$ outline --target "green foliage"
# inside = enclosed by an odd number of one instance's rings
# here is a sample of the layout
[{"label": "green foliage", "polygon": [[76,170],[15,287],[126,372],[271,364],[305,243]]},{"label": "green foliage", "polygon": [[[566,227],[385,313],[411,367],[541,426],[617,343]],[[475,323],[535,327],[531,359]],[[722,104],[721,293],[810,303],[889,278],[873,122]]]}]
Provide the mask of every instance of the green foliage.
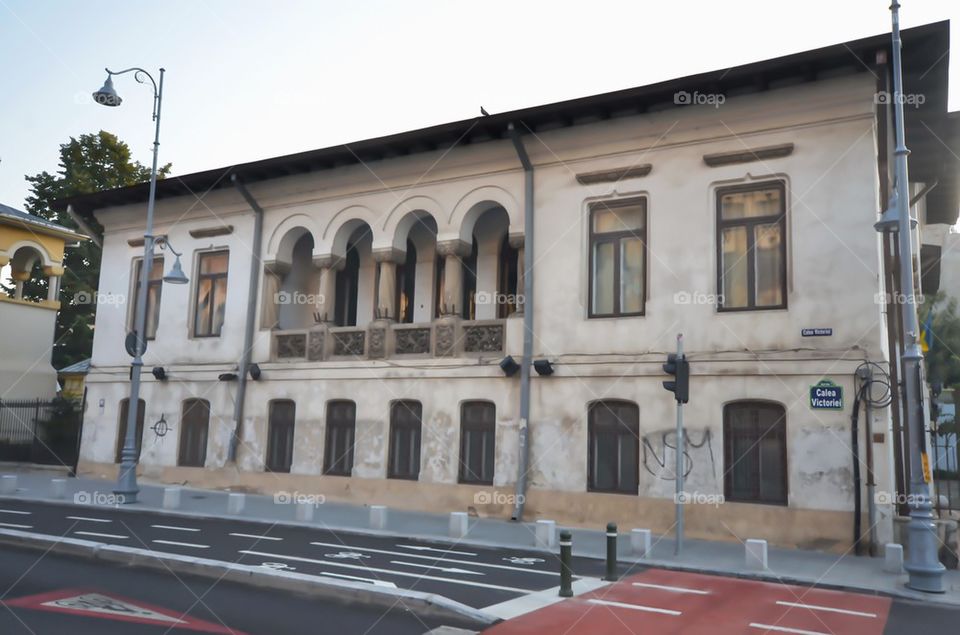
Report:
[{"label": "green foliage", "polygon": [[[53,211],[49,205],[57,199],[133,185],[149,180],[150,168],[132,159],[129,146],[110,133],[101,131],[95,134],[84,134],[60,146],[58,170],[53,174],[46,171],[25,178],[31,185],[31,193],[25,202],[26,211],[66,227],[82,232],[68,214]],[[89,298],[95,298],[98,285],[101,253],[94,241],[83,241],[77,246],[67,248],[64,260],[66,271],[61,281],[59,297],[61,308],[57,317],[52,363],[55,368],[61,368],[87,358],[91,355],[96,302],[77,303],[73,300],[82,292]],[[47,296],[47,282],[42,277],[25,286],[25,297],[44,300]],[[91,216],[85,221],[102,237],[102,227]],[[172,167],[168,164],[158,169],[158,178],[164,178]]]},{"label": "green foliage", "polygon": [[921,325],[925,325],[929,316],[932,314],[931,326],[932,334],[927,334],[928,351],[924,354],[928,379],[929,383],[940,382],[944,388],[956,388],[960,383],[960,317],[957,312],[957,301],[939,293],[934,296],[926,296],[918,311]]}]

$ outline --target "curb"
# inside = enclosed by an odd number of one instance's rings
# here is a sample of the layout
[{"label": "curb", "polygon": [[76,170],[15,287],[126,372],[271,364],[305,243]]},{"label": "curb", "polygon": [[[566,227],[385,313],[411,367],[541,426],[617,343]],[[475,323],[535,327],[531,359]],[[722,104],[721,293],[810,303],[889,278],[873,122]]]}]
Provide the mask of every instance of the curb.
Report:
[{"label": "curb", "polygon": [[276,570],[209,559],[154,551],[93,541],[4,529],[0,529],[0,544],[130,566],[236,583],[259,588],[292,592],[305,597],[329,600],[344,604],[358,603],[387,609],[401,607],[425,616],[489,625],[500,620],[482,611],[436,594],[396,588],[380,587],[364,583]]}]

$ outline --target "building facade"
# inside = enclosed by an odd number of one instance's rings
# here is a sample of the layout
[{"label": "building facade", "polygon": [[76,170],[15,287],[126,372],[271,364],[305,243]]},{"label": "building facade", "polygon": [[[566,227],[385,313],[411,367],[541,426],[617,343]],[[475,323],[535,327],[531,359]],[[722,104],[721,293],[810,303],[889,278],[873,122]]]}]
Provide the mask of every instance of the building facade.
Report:
[{"label": "building facade", "polygon": [[[159,481],[315,494],[338,500],[510,518],[522,493],[522,516],[595,527],[609,522],[670,532],[674,519],[676,401],[663,387],[663,364],[681,332],[691,371],[684,460],[687,535],[711,538],[766,538],[777,544],[845,550],[852,541],[855,480],[850,427],[856,368],[866,361],[889,366],[885,260],[880,237],[872,227],[884,205],[883,105],[877,98],[889,37],[879,37],[710,74],[177,178],[160,183],[155,230],[182,251],[190,285],[162,286],[163,252],[155,264],[149,295],[147,369],[141,395],[140,472]],[[122,340],[132,323],[132,302],[100,304],[90,372],[80,471],[113,477],[126,424],[128,358]],[[105,228],[100,292],[133,298],[142,249],[144,186],[61,201],[78,214],[93,214]],[[872,411],[874,471],[880,490],[896,490],[891,408]],[[907,44],[944,35],[942,23],[904,33]],[[878,507],[881,539],[892,537],[895,508]],[[530,378],[522,377],[525,335],[532,348]],[[936,102],[921,112],[944,117],[945,103]],[[913,56],[905,51],[911,70],[931,52]],[[523,391],[529,390],[529,417],[522,417]],[[153,426],[160,419],[171,425],[163,436]],[[926,81],[946,83],[945,68]]]}]

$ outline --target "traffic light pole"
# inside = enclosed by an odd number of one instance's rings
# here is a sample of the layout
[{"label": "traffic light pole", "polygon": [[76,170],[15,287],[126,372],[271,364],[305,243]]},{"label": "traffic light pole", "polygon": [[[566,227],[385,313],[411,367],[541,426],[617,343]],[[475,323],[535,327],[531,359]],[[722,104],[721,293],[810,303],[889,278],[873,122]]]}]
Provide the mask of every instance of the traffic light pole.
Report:
[{"label": "traffic light pole", "polygon": [[[684,532],[683,490],[684,484],[684,458],[685,442],[683,422],[683,402],[677,399],[676,424],[676,431],[675,502],[675,555],[679,556],[682,551]],[[677,360],[683,360],[683,334],[678,334],[676,339],[677,343]]]}]

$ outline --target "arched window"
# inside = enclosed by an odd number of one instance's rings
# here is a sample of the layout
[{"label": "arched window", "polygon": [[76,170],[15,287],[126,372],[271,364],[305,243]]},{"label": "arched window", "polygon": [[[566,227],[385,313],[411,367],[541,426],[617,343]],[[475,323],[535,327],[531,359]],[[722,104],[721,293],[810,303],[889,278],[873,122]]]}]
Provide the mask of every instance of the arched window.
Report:
[{"label": "arched window", "polygon": [[724,473],[725,499],[732,501],[787,505],[787,465],[785,408],[780,404],[756,401],[741,401],[727,404],[723,411],[725,469]]},{"label": "arched window", "polygon": [[[118,425],[118,433],[116,445],[115,462],[120,463],[122,458],[121,455],[125,442],[129,410],[129,399],[126,398],[120,401],[120,413]],[[136,432],[136,460],[139,461],[142,447],[142,439],[143,435],[145,403],[143,399],[139,399],[138,402]]]},{"label": "arched window", "polygon": [[493,485],[495,457],[495,404],[485,401],[464,401],[461,406],[461,432],[460,455],[459,482]]},{"label": "arched window", "polygon": [[267,471],[276,472],[289,472],[291,468],[294,440],[295,414],[295,403],[291,400],[273,400],[269,405],[267,451],[265,466]]},{"label": "arched window", "polygon": [[335,325],[340,326],[357,326],[357,300],[359,292],[360,257],[355,243],[351,240],[347,245],[343,268],[336,273],[335,294]]},{"label": "arched window", "polygon": [[333,400],[328,402],[327,407],[326,428],[323,475],[332,475],[351,476],[354,458],[354,449],[356,414],[356,406],[353,401],[343,400]]},{"label": "arched window", "polygon": [[204,467],[206,458],[210,409],[209,401],[202,399],[188,399],[183,401],[179,443],[178,462],[179,466]]},{"label": "arched window", "polygon": [[407,400],[398,400],[391,403],[390,420],[390,431],[388,469],[388,478],[417,480],[419,476],[420,466],[422,415],[422,405],[419,401]]},{"label": "arched window", "polygon": [[591,403],[588,412],[589,447],[588,468],[588,487],[590,491],[631,494],[638,495],[639,448],[639,413],[637,405],[631,402],[614,400],[604,400]]},{"label": "arched window", "polygon": [[401,323],[413,323],[414,319],[415,286],[416,278],[418,257],[416,248],[412,240],[407,239],[405,260],[397,266],[396,277],[396,294],[395,305],[397,312],[397,321]]}]

